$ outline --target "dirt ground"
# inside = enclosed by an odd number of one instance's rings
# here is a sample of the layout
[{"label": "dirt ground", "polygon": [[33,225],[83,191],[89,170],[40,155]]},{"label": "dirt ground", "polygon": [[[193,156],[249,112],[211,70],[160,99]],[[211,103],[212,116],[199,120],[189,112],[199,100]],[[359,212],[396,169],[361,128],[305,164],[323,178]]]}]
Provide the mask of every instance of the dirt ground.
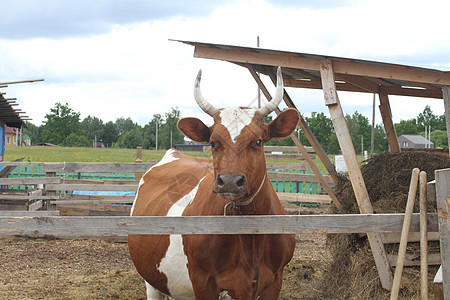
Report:
[{"label": "dirt ground", "polygon": [[[145,286],[142,280],[135,270],[128,253],[127,244],[100,240],[85,240],[81,239],[71,240],[41,239],[18,237],[0,238],[0,299],[145,299]],[[294,257],[290,264],[286,269],[285,277],[290,278],[294,277],[304,280],[306,285],[302,286],[291,285],[288,280],[284,285],[280,299],[312,299],[314,292],[314,281],[320,274],[319,269],[329,256],[325,247],[326,239],[324,235],[305,235],[297,235],[297,245]]]}]

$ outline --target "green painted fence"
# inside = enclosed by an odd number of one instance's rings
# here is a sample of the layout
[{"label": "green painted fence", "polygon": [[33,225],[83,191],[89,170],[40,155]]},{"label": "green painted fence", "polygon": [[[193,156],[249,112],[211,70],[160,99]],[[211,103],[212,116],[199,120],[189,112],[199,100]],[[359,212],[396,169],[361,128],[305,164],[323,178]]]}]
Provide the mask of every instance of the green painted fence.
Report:
[{"label": "green painted fence", "polygon": [[[275,191],[278,192],[294,193],[313,194],[319,194],[318,182],[306,182],[284,181],[271,181]],[[69,179],[103,180],[135,180],[135,173],[57,173],[57,176],[62,178]],[[46,176],[43,166],[19,166],[10,173],[8,177],[11,178],[21,178],[44,177]],[[298,173],[301,174],[312,174],[311,171],[293,170],[269,170],[267,171],[274,172]],[[8,188],[15,189],[23,189],[32,188],[32,186],[16,185],[12,185]]]}]

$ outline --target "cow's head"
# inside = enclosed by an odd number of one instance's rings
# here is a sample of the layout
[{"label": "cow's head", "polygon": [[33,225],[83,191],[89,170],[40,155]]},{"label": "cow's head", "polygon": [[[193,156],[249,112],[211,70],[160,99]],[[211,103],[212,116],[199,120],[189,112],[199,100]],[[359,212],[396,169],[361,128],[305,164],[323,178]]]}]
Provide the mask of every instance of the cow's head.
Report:
[{"label": "cow's head", "polygon": [[241,107],[218,109],[213,106],[204,99],[200,90],[201,70],[198,75],[195,82],[194,96],[199,106],[214,119],[214,123],[210,128],[197,118],[183,118],[178,123],[179,130],[192,140],[198,142],[207,142],[211,143],[215,176],[216,180],[212,191],[227,199],[238,202],[243,201],[256,193],[262,184],[266,174],[266,169],[263,144],[273,138],[284,138],[288,136],[294,131],[299,120],[299,115],[296,109],[288,109],[279,114],[276,119],[267,124],[263,123],[263,118],[276,109],[283,97],[283,87],[281,69],[278,67],[277,78],[277,85],[275,97],[264,107],[256,109]]}]

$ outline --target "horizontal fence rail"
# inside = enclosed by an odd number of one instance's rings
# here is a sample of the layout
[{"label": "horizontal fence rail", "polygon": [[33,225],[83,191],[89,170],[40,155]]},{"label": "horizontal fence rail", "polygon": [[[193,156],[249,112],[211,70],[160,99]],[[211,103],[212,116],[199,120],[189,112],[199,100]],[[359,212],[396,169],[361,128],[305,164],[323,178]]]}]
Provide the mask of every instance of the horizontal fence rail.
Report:
[{"label": "horizontal fence rail", "polygon": [[[0,235],[27,235],[84,236],[125,235],[132,234],[276,234],[317,233],[323,234],[334,233],[363,233],[378,232],[382,233],[401,232],[403,223],[404,214],[349,214],[345,215],[255,216],[204,216],[176,217],[162,216],[140,217],[17,217],[0,217]],[[428,214],[428,232],[434,232],[438,231],[437,213]],[[419,214],[413,214],[410,231],[419,233]]]}]

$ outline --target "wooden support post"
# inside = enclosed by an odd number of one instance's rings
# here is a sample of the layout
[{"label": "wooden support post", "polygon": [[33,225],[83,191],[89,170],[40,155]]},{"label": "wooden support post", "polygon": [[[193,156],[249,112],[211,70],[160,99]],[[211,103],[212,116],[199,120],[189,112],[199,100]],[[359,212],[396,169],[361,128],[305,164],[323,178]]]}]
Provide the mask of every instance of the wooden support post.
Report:
[{"label": "wooden support post", "polygon": [[[46,210],[50,211],[54,211],[58,209],[57,208],[56,204],[50,204],[50,201],[48,200],[46,200],[45,205]],[[55,196],[57,195],[57,191],[55,190],[47,190],[46,188],[46,196]],[[57,173],[55,172],[46,172],[46,177],[56,177],[57,175]]]},{"label": "wooden support post", "polygon": [[390,300],[394,300],[398,299],[398,294],[400,287],[401,278],[403,270],[404,262],[406,254],[406,248],[408,241],[408,236],[410,229],[411,220],[413,212],[414,206],[417,191],[419,172],[421,171],[417,168],[413,168],[412,174],[406,207],[405,210],[405,215],[403,223],[397,261],[395,269],[394,279],[391,293]]},{"label": "wooden support post", "polygon": [[388,97],[388,95],[383,93],[379,93],[380,106],[379,107],[383,122],[387,137],[391,153],[396,153],[401,151],[398,141],[397,136],[394,125],[392,119],[392,115]]},{"label": "wooden support post", "polygon": [[[137,157],[135,161],[135,163],[142,163],[142,147],[137,147]],[[135,181],[139,182],[143,175],[143,173],[141,172],[136,172],[135,175]]]},{"label": "wooden support post", "polygon": [[[333,203],[336,207],[340,209],[341,205],[339,201],[333,192],[331,188],[325,180],[317,167],[314,162],[310,157],[306,150],[300,141],[294,133],[290,136],[294,142],[304,158],[313,171],[319,181],[322,185],[325,190],[330,197]],[[265,86],[259,77],[253,69],[253,68],[249,67],[249,70],[252,75],[263,93],[269,102],[272,98],[270,94]],[[281,111],[277,108],[275,111],[278,115]]]},{"label": "wooden support post", "polygon": [[[445,112],[446,124],[448,140],[448,145],[450,145],[450,86],[446,86],[442,89],[443,95],[444,104]],[[450,146],[449,148],[449,157],[450,155]]]},{"label": "wooden support post", "polygon": [[449,220],[450,208],[450,169],[435,170],[436,186],[436,191],[438,215],[438,219],[440,231],[440,246],[442,266],[442,278],[444,299],[450,299],[450,224]]},{"label": "wooden support post", "polygon": [[[335,84],[333,68],[331,59],[326,59],[321,61],[320,70],[325,102],[329,109],[333,124],[348,171],[357,202],[361,213],[373,213],[373,208],[365,185],[351,138],[342,109],[339,101]],[[377,233],[367,233],[368,238],[383,288],[391,290],[393,280],[389,262],[382,240],[381,234]]]},{"label": "wooden support post", "polygon": [[428,229],[427,222],[427,176],[426,172],[422,171],[420,173],[420,191],[419,195],[420,213],[420,253],[421,287],[421,300],[428,300],[428,240],[427,233]]},{"label": "wooden support post", "polygon": [[[301,129],[319,157],[330,175],[335,183],[339,182],[338,181],[338,174],[333,163],[329,159],[326,153],[314,135],[304,119],[300,113],[300,120],[299,125]],[[297,109],[298,110],[289,95],[285,89],[283,96],[284,101],[288,107]],[[269,75],[272,81],[276,86],[276,74],[275,70]],[[251,70],[251,67],[248,69]]]}]

